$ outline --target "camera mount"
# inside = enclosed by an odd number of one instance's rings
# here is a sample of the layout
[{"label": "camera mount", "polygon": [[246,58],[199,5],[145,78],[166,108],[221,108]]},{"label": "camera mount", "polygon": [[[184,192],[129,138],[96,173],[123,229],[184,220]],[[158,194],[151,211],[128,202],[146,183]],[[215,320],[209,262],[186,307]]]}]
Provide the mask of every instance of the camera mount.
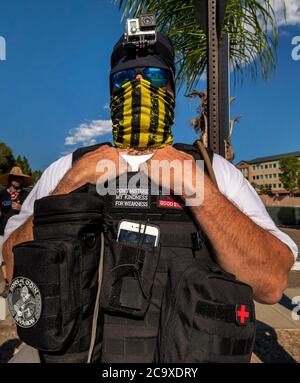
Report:
[{"label": "camera mount", "polygon": [[126,26],[126,31],[124,34],[125,41],[122,45],[126,48],[131,48],[142,49],[156,44],[156,38],[157,40],[156,31],[156,19],[154,13],[144,13],[146,14],[141,14],[139,18],[135,18],[127,19]]}]

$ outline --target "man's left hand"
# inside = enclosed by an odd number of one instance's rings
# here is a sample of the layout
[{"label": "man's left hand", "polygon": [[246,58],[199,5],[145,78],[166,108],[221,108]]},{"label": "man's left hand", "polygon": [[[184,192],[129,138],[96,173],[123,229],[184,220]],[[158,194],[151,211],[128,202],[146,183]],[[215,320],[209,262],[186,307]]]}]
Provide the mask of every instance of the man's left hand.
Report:
[{"label": "man's left hand", "polygon": [[184,199],[196,193],[196,182],[197,180],[196,175],[204,176],[202,170],[197,166],[193,156],[178,150],[171,146],[167,146],[163,148],[156,150],[151,158],[145,163],[140,166],[140,170],[146,173],[153,182],[163,188],[168,189],[175,194],[180,196]]}]

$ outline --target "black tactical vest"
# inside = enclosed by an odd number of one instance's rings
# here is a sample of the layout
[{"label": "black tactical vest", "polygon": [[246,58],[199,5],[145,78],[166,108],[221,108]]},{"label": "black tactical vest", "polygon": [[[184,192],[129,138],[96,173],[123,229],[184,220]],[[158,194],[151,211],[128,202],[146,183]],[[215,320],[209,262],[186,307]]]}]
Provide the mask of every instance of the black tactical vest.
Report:
[{"label": "black tactical vest", "polygon": [[[143,362],[148,363],[153,362],[156,347],[162,298],[167,279],[167,274],[170,263],[175,257],[179,260],[185,258],[207,258],[211,255],[200,227],[195,222],[189,208],[185,207],[179,197],[175,196],[150,195],[150,180],[148,186],[149,193],[142,194],[143,199],[128,190],[114,196],[104,196],[106,215],[111,217],[114,229],[109,238],[107,236],[104,272],[104,287],[101,301],[106,303],[104,311],[103,340],[101,362],[107,363],[122,362]],[[139,308],[134,306],[138,299],[137,295],[142,295],[142,291],[134,289],[134,299],[130,302],[130,286],[128,286],[128,298],[122,294],[122,298],[132,308],[125,306],[120,312],[114,305],[105,294],[109,288],[120,275],[112,277],[110,270],[117,266],[116,261],[128,248],[116,241],[116,232],[118,224],[121,219],[126,219],[142,223],[152,223],[160,226],[160,235],[159,246],[151,249],[147,249],[145,256],[151,258],[151,265],[153,269],[147,271],[148,275],[152,271],[152,280],[148,282],[152,287],[151,298],[144,316]],[[176,149],[190,153],[197,161],[202,159],[198,149],[192,145],[180,144],[174,144]],[[90,148],[83,148],[73,153],[74,162]],[[115,300],[119,302],[120,298],[120,291],[117,291],[119,287],[117,283],[112,292],[115,296]],[[129,173],[128,180],[137,173]],[[214,152],[209,151],[211,162]],[[136,252],[131,246],[131,253]],[[121,270],[127,275],[126,270]]]},{"label": "black tactical vest", "polygon": [[[26,329],[18,327],[19,336],[29,344],[42,351],[43,359],[47,362],[85,362],[90,340],[97,285],[98,258],[100,245],[100,232],[104,233],[105,243],[103,282],[101,287],[100,308],[97,337],[92,361],[101,363],[130,362],[216,361],[249,361],[253,345],[255,320],[251,288],[235,280],[234,276],[224,272],[216,263],[212,248],[190,211],[177,196],[150,195],[150,180],[146,191],[118,190],[115,196],[99,196],[94,185],[87,185],[65,196],[50,196],[36,201],[34,219],[34,241],[14,247],[15,261],[14,277],[25,276],[37,283],[44,298],[51,302],[36,325]],[[121,219],[158,225],[160,229],[159,246],[154,247],[117,242],[117,227]],[[196,312],[200,319],[204,317],[204,330],[197,320],[189,324],[190,337],[182,337],[183,332],[176,327],[187,308],[185,304],[193,308],[192,318]],[[202,159],[196,146],[183,144],[174,144],[176,149],[190,153],[197,161]],[[73,154],[73,163],[78,160],[86,153],[97,148],[102,144],[76,150]],[[47,280],[46,284],[32,267],[32,262],[40,263]],[[61,251],[67,237],[73,248],[68,255]],[[249,309],[247,323],[239,323],[239,313]],[[197,348],[190,350],[191,344],[196,345],[200,341],[204,345],[205,353]],[[70,304],[67,311],[61,305],[62,299]],[[24,253],[28,254],[28,265],[24,268]],[[47,257],[50,243],[53,248],[51,258]],[[42,252],[46,261],[38,261],[38,255]],[[189,292],[189,279],[192,284],[193,298]],[[75,271],[74,276],[66,275],[68,269]],[[50,342],[45,329],[52,331]],[[88,206],[81,205],[80,199],[85,201],[85,195]],[[128,173],[128,180],[136,174]],[[212,162],[213,152],[208,151]],[[74,261],[74,254],[80,261]],[[75,209],[80,205],[80,213]],[[183,291],[178,286],[186,286]],[[183,307],[176,303],[179,299]]]}]

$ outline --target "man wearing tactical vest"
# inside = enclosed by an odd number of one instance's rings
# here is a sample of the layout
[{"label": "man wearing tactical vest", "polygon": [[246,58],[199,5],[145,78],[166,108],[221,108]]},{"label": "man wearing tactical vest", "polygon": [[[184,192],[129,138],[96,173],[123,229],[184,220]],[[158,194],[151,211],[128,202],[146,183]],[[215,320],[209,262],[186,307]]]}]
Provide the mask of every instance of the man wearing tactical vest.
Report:
[{"label": "man wearing tactical vest", "polygon": [[[173,45],[168,37],[157,31],[146,43],[143,35],[131,40],[129,30],[114,47],[111,58],[110,89],[114,147],[108,143],[80,149],[56,161],[45,171],[25,202],[20,213],[9,221],[5,232],[4,255],[11,284],[10,293],[11,312],[14,317],[13,305],[19,298],[24,285],[35,300],[35,311],[27,321],[17,322],[19,336],[29,345],[38,350],[43,362],[199,362],[248,362],[251,356],[255,329],[254,299],[262,303],[273,304],[279,301],[286,286],[288,273],[297,257],[297,248],[294,242],[276,227],[253,188],[236,168],[220,156],[204,149],[202,144],[173,144],[172,130],[175,102],[175,70]],[[134,236],[121,241],[120,221],[140,225]],[[169,165],[175,160],[181,171],[170,171],[166,177],[153,166],[160,160]],[[105,175],[107,181],[117,180],[114,195],[102,195],[99,191],[104,183],[99,181]],[[142,189],[128,186],[140,172],[147,175],[147,182]],[[202,184],[201,204],[186,204],[201,188],[197,183],[199,173]],[[147,236],[147,226],[159,230],[154,243]],[[113,170],[99,166],[100,161],[116,165]],[[151,194],[151,184],[159,185],[159,193]],[[204,169],[199,168],[195,160],[204,160]],[[120,187],[122,178],[126,173],[128,182]],[[170,188],[169,194],[161,192]]]}]

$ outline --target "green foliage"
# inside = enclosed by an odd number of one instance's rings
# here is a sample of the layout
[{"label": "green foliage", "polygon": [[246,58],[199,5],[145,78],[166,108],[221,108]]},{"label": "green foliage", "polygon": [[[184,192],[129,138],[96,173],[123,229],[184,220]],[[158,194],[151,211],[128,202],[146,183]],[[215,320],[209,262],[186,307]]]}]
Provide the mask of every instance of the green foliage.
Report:
[{"label": "green foliage", "polygon": [[261,194],[272,195],[272,186],[269,184],[265,185],[260,185],[258,186],[259,190],[259,191]]},{"label": "green foliage", "polygon": [[[226,11],[223,33],[229,33],[230,47],[230,60],[236,80],[243,80],[244,74],[249,74],[254,81],[260,72],[264,80],[274,71],[276,64],[276,52],[278,41],[278,29],[272,0],[229,0]],[[194,9],[196,0],[115,0],[123,11],[123,18],[129,16],[137,16],[142,12],[146,11],[155,13],[157,18],[157,24],[160,30],[168,34],[174,43],[177,54],[177,78],[179,87],[186,82],[187,91],[191,90],[198,82],[206,67],[207,59],[207,43],[206,36],[195,16]],[[285,14],[285,0],[282,0],[282,9]]]},{"label": "green foliage", "polygon": [[43,172],[39,170],[35,170],[37,171],[33,171],[32,174],[33,184],[34,184],[38,181],[41,176]]},{"label": "green foliage", "polygon": [[37,182],[40,177],[42,173],[40,170],[37,170],[33,171],[30,166],[28,159],[24,156],[19,155],[15,158],[13,154],[12,149],[8,147],[5,143],[0,143],[0,174],[5,174],[9,172],[13,166],[17,166],[21,168],[24,174],[31,175],[33,179],[33,185]]},{"label": "green foliage", "polygon": [[8,173],[14,164],[15,160],[14,159],[13,153],[11,148],[6,145],[5,143],[1,142],[0,145],[0,174],[3,174]]},{"label": "green foliage", "polygon": [[300,162],[296,156],[290,156],[284,158],[280,160],[279,165],[279,167],[282,172],[279,177],[285,189],[288,190],[291,195],[295,194],[295,192],[299,191],[300,187]]},{"label": "green foliage", "polygon": [[15,162],[17,166],[18,166],[22,169],[23,173],[28,175],[32,175],[32,170],[26,157],[25,156],[21,157],[22,156],[18,155]]}]

